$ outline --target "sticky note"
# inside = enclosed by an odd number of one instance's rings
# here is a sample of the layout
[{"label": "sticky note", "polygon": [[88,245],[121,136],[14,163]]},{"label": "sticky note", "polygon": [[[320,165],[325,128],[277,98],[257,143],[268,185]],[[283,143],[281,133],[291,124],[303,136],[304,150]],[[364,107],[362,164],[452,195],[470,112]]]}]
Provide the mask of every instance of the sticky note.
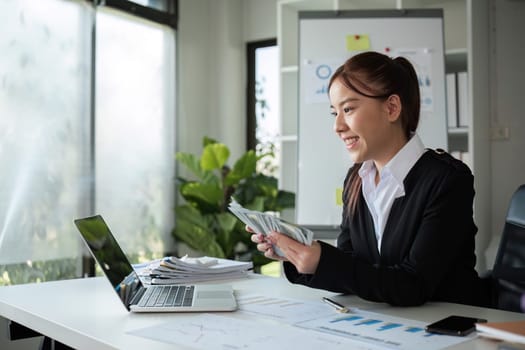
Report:
[{"label": "sticky note", "polygon": [[343,188],[336,188],[336,204],[337,206],[341,206],[343,205],[342,196],[343,192]]},{"label": "sticky note", "polygon": [[369,35],[363,34],[354,34],[350,35],[346,35],[346,42],[347,50],[350,51],[360,51],[369,50],[370,48],[370,44]]}]

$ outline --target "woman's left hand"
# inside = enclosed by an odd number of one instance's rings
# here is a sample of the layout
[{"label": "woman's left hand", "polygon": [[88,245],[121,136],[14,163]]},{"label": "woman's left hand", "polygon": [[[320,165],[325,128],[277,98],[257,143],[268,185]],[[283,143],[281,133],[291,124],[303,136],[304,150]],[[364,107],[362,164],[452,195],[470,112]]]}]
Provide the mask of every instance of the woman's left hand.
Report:
[{"label": "woman's left hand", "polygon": [[321,245],[315,239],[310,246],[305,245],[283,234],[273,231],[268,235],[267,240],[279,248],[285,255],[287,260],[294,265],[299,273],[308,274],[313,274],[316,270],[320,259],[321,251]]}]

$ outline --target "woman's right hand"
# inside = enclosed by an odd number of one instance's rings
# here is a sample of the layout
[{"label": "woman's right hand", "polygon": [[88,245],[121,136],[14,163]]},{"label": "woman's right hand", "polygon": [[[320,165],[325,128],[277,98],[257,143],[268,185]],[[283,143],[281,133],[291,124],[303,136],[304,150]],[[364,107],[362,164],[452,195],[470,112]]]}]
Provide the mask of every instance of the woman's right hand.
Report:
[{"label": "woman's right hand", "polygon": [[251,237],[251,241],[257,244],[257,250],[263,252],[266,257],[274,260],[287,261],[289,260],[284,257],[282,257],[276,254],[275,254],[272,243],[262,234],[255,233],[249,226],[246,226],[246,231],[252,233]]}]

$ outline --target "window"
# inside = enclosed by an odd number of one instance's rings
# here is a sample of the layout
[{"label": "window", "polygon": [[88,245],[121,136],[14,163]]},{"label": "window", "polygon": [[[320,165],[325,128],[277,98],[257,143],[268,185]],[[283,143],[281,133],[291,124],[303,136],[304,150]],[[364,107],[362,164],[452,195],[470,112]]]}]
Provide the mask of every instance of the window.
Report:
[{"label": "window", "polygon": [[96,131],[95,135],[96,193],[96,211],[104,216],[124,251],[137,254],[136,259],[150,259],[169,250],[163,243],[172,241],[170,234],[173,227],[172,212],[174,197],[174,144],[175,122],[174,117],[175,41],[173,31],[166,27],[147,21],[138,21],[133,17],[114,10],[99,9],[97,13],[96,74]]},{"label": "window", "polygon": [[[60,277],[63,270],[67,274],[79,273],[80,242],[72,227],[72,219],[87,208],[84,200],[90,189],[84,174],[88,174],[89,138],[89,105],[85,91],[89,91],[90,79],[89,42],[85,42],[83,32],[89,32],[90,15],[77,2],[53,1],[10,0],[0,2],[0,13],[11,13],[0,22],[0,49],[3,53],[0,57],[0,158],[1,173],[0,190],[0,263],[2,267],[1,283],[21,283],[45,278],[46,273],[54,278]],[[67,265],[60,269],[33,265],[34,261],[66,261]]]},{"label": "window", "polygon": [[279,102],[280,91],[279,80],[278,48],[276,44],[276,39],[268,40],[249,43],[247,47],[248,65],[247,122],[247,143],[248,149],[254,149],[260,154],[273,152],[276,157],[270,158],[265,158],[266,162],[259,162],[260,171],[273,176],[278,177],[277,167],[280,157],[280,145],[279,141],[280,129]]},{"label": "window", "polygon": [[[68,0],[5,0],[0,2],[0,13],[10,13],[0,23],[0,102],[0,163],[2,178],[0,186],[0,285],[78,277],[82,274],[83,246],[73,222],[74,218],[99,213],[105,216],[124,249],[132,255],[133,261],[162,255],[170,249],[172,217],[175,129],[175,38],[173,28],[102,7],[95,8],[87,2]],[[166,17],[174,25],[174,15]],[[91,35],[96,22],[96,35]]]}]

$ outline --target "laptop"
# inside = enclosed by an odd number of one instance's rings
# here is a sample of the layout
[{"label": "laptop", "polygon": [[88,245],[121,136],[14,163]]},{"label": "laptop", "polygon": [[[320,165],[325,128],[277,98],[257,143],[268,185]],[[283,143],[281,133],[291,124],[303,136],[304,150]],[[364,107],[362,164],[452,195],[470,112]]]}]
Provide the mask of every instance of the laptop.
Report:
[{"label": "laptop", "polygon": [[217,284],[197,285],[155,285],[147,286],[143,284],[111,232],[108,226],[100,215],[77,219],[74,222],[91,253],[100,266],[112,287],[128,311],[135,312],[193,312],[216,311],[233,311],[237,309],[237,305],[232,287],[228,285]]}]

